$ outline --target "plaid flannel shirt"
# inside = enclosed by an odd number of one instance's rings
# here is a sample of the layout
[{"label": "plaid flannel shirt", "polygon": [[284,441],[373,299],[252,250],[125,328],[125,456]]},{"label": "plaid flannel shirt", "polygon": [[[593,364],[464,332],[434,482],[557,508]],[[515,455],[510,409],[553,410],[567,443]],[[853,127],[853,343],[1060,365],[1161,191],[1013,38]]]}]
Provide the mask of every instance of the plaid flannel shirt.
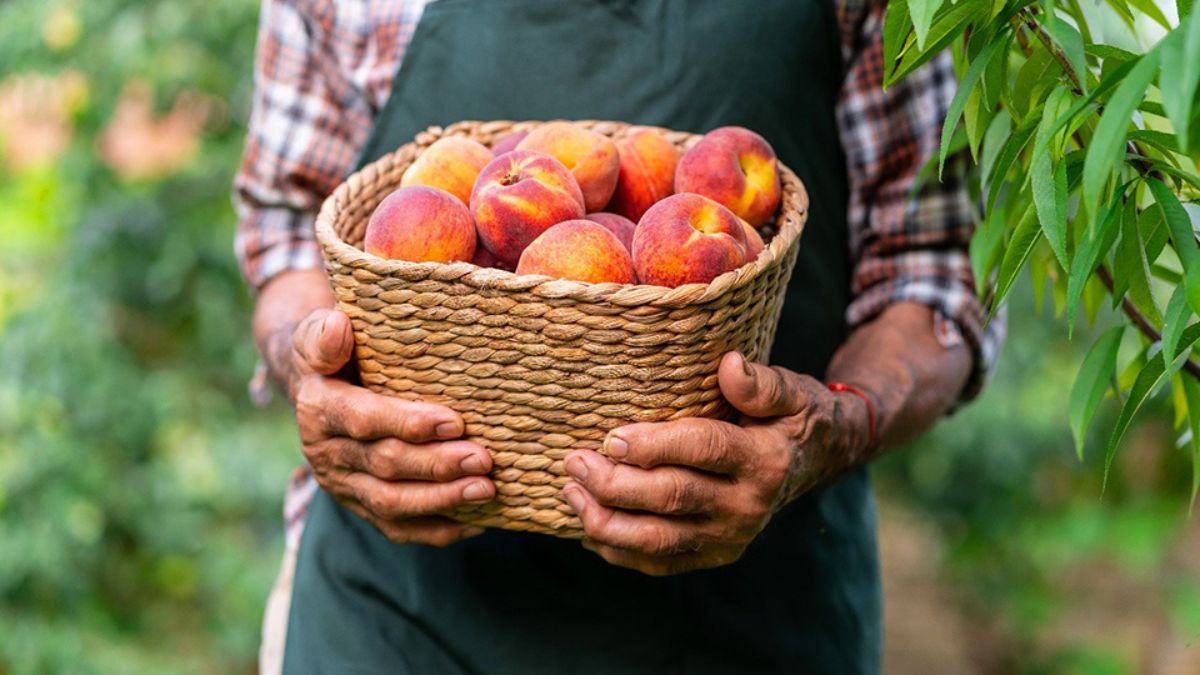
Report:
[{"label": "plaid flannel shirt", "polygon": [[[985,323],[983,309],[976,296],[967,250],[975,219],[960,167],[948,168],[941,182],[914,183],[919,171],[938,148],[942,124],[957,84],[947,52],[884,91],[882,27],[886,3],[878,0],[840,0],[837,9],[845,77],[836,112],[849,175],[847,254],[852,262],[852,301],[845,317],[850,328],[869,321],[894,302],[915,301],[934,309],[936,334],[945,346],[964,344],[973,352],[975,368],[962,400],[973,398],[995,359],[1002,336],[1003,322]],[[319,269],[323,264],[312,226],[321,202],[349,172],[387,96],[427,0],[263,0],[255,69],[255,93],[244,157],[234,185],[238,224],[235,248],[246,281],[256,290],[285,270]],[[285,504],[289,546],[295,546],[315,484],[305,467],[294,474]]]}]

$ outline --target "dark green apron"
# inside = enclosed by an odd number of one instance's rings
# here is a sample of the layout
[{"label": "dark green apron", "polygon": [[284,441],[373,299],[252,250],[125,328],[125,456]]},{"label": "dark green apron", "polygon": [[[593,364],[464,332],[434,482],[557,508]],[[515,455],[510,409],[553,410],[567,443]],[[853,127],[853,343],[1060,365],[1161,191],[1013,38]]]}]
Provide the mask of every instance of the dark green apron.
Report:
[{"label": "dark green apron", "polygon": [[[609,565],[572,541],[495,530],[445,549],[395,545],[319,491],[302,538],[289,623],[285,667],[286,673],[871,673],[879,670],[881,635],[874,507],[865,471],[860,469],[786,507],[737,563],[723,568],[658,579]],[[834,3],[820,0],[442,0],[427,7],[360,161],[368,162],[406,142],[422,129],[466,119],[614,119],[700,132],[731,123],[757,130],[803,179],[813,200],[784,311],[771,362],[819,377],[845,336],[844,312],[848,299],[847,177],[833,112],[843,77]]]}]

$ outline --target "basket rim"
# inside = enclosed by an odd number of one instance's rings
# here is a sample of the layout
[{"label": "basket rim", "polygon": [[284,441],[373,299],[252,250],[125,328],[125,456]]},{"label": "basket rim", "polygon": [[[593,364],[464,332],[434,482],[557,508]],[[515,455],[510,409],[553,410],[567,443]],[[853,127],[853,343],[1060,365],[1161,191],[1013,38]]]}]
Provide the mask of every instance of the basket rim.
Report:
[{"label": "basket rim", "polygon": [[[808,217],[809,197],[803,182],[782,162],[778,162],[782,194],[777,234],[753,262],[718,276],[708,283],[691,283],[672,288],[647,284],[592,283],[537,275],[521,275],[501,269],[483,268],[468,262],[415,262],[382,258],[368,253],[343,240],[334,228],[334,223],[344,207],[373,187],[400,162],[412,159],[436,140],[448,136],[474,137],[482,126],[494,137],[512,130],[534,127],[543,121],[462,121],[446,127],[431,126],[414,139],[350,175],[323,201],[315,223],[315,233],[327,263],[333,260],[352,270],[360,270],[382,277],[399,277],[412,281],[434,278],[443,281],[453,281],[480,290],[521,291],[552,299],[571,299],[589,302],[606,302],[621,306],[648,306],[681,307],[706,303],[749,284],[762,273],[783,263],[790,249],[797,245]],[[657,127],[610,121],[572,120],[586,127],[603,125],[623,132],[633,129],[652,129],[689,145],[703,135]],[[790,211],[785,207],[794,200],[795,205]]]}]

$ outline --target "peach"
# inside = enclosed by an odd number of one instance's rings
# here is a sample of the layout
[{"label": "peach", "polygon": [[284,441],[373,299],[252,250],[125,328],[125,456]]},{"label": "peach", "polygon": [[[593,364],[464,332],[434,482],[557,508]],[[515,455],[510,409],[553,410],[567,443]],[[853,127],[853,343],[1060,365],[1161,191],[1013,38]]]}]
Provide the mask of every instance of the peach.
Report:
[{"label": "peach", "polygon": [[470,199],[471,191],[479,173],[493,158],[491,150],[476,141],[460,136],[450,136],[439,139],[427,148],[404,173],[401,179],[401,187],[420,185],[442,189],[461,200],[465,206]]},{"label": "peach", "polygon": [[760,225],[770,219],[778,207],[781,196],[780,178],[775,153],[767,141],[759,135],[745,128],[732,126],[715,129],[707,134],[680,158],[675,177],[675,191],[680,192],[693,192],[717,201],[754,226]]},{"label": "peach", "polygon": [[707,283],[721,274],[738,268],[746,262],[746,234],[741,222],[731,211],[714,201],[695,193],[675,194],[655,204],[644,214],[634,233],[632,254],[635,270],[642,283],[674,287],[689,283]]},{"label": "peach", "polygon": [[585,212],[582,192],[569,170],[553,157],[533,151],[513,150],[492,160],[479,175],[470,199],[470,207],[480,239],[485,247],[501,262],[511,265],[517,264],[523,250],[537,237],[552,226],[563,221],[581,218]]},{"label": "peach", "polygon": [[477,246],[475,253],[470,262],[477,266],[487,268],[502,269],[508,271],[513,271],[512,267],[503,263],[497,259],[483,246]]},{"label": "peach", "polygon": [[560,121],[543,124],[532,131],[518,144],[517,149],[537,151],[553,156],[569,169],[577,181],[584,196],[586,210],[595,211],[604,207],[612,196],[618,179],[620,163],[615,143],[606,136],[574,124]]},{"label": "peach", "polygon": [[418,262],[446,262],[471,260],[476,250],[476,232],[470,213],[462,202],[444,190],[422,186],[411,186],[394,191],[381,202],[369,218],[364,240],[364,251],[380,257]]},{"label": "peach", "polygon": [[757,229],[752,226],[746,221],[738,218],[743,227],[747,244],[746,249],[746,263],[755,261],[765,247],[764,241]]},{"label": "peach", "polygon": [[605,212],[589,213],[585,217],[586,219],[597,223],[603,226],[611,232],[620,240],[627,250],[632,250],[632,240],[636,225],[628,219],[622,216],[616,214]]},{"label": "peach", "polygon": [[592,283],[614,282],[619,283],[635,283],[635,274],[629,252],[616,236],[604,226],[590,220],[575,219],[556,224],[537,237],[523,252],[517,267],[517,274],[535,274]]},{"label": "peach", "polygon": [[613,196],[606,209],[637,222],[653,204],[672,194],[679,153],[675,146],[653,129],[632,129],[630,134],[616,143],[620,162],[618,181]]},{"label": "peach", "polygon": [[516,131],[508,134],[496,141],[491,148],[493,154],[496,156],[515,150],[518,145],[529,133],[528,131]]}]

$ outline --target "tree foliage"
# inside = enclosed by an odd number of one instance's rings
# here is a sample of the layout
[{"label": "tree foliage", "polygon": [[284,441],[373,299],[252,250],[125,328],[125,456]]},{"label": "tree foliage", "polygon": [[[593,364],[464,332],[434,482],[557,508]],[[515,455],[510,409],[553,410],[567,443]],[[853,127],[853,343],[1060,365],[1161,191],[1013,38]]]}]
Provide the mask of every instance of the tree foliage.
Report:
[{"label": "tree foliage", "polygon": [[1070,399],[1069,421],[1081,460],[1087,434],[1101,399],[1110,392],[1121,400],[1121,411],[1104,447],[1106,472],[1133,417],[1151,396],[1170,388],[1180,446],[1190,450],[1194,465],[1193,496],[1200,485],[1200,363],[1193,359],[1193,347],[1200,335],[1200,248],[1196,232],[1200,224],[1200,98],[1200,14],[1185,0],[1165,8],[1150,0],[1031,2],[988,0],[911,0],[890,3],[884,27],[886,83],[893,84],[949,46],[961,83],[950,105],[937,162],[939,173],[948,156],[963,151],[974,160],[972,187],[982,211],[970,251],[972,267],[991,315],[1006,302],[1021,271],[1027,270],[1040,301],[1048,289],[1055,312],[1072,332],[1081,306],[1090,323],[1106,305],[1121,311],[1121,326],[1100,335],[1079,370]]}]

